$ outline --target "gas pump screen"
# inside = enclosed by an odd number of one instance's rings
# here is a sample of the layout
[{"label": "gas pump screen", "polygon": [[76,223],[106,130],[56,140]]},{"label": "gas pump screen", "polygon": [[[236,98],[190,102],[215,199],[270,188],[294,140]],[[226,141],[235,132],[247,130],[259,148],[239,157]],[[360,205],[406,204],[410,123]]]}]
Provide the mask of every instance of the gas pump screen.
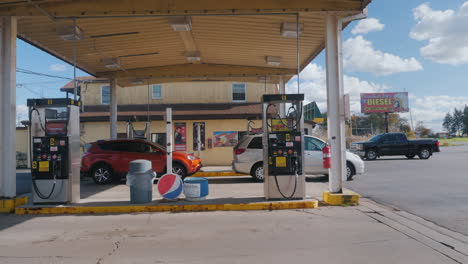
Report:
[{"label": "gas pump screen", "polygon": [[45,127],[47,135],[55,136],[60,135],[67,135],[67,125],[66,121],[62,121],[60,122],[47,122]]}]

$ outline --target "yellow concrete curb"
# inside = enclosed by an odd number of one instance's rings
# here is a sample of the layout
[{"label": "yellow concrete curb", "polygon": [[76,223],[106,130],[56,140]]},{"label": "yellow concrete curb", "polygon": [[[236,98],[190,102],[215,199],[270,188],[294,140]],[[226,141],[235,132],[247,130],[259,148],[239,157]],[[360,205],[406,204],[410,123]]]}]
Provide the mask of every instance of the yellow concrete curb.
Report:
[{"label": "yellow concrete curb", "polygon": [[331,205],[337,206],[342,205],[358,205],[359,203],[360,196],[359,194],[349,190],[344,190],[343,193],[331,193],[328,191],[323,192],[323,201],[328,204]]},{"label": "yellow concrete curb", "polygon": [[10,199],[0,199],[0,213],[12,213],[14,212],[16,207],[26,204],[28,200],[26,196],[22,196],[24,197],[18,197]]},{"label": "yellow concrete curb", "polygon": [[248,174],[244,174],[233,172],[198,172],[193,175],[189,176],[192,177],[218,177],[235,176],[249,176]]},{"label": "yellow concrete curb", "polygon": [[232,211],[255,210],[274,210],[295,209],[318,208],[318,201],[314,200],[309,200],[307,201],[295,201],[273,202],[254,203],[244,204],[224,204],[190,205],[163,205],[141,206],[132,205],[126,206],[103,206],[95,207],[75,206],[53,207],[22,207],[16,208],[15,213],[19,215],[32,214],[95,214],[118,213],[154,212],[188,212],[211,211]]}]

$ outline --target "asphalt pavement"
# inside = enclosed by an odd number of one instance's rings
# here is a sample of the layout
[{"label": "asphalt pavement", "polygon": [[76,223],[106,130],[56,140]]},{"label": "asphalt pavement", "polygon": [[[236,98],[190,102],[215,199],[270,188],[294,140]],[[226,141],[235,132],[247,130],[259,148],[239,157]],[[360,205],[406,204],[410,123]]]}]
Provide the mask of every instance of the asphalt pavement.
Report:
[{"label": "asphalt pavement", "polygon": [[366,174],[356,176],[354,181],[345,183],[345,187],[349,188],[372,200],[406,211],[454,231],[468,235],[468,144],[458,146],[442,147],[440,153],[435,153],[429,160],[421,160],[417,158],[410,160],[402,156],[384,157],[374,161],[366,161]]}]

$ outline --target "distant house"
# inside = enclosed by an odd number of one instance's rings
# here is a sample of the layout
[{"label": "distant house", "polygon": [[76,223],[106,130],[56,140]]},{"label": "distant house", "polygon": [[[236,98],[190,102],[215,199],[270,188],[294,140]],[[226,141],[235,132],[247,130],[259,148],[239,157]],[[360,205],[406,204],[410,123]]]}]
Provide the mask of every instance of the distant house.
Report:
[{"label": "distant house", "polygon": [[436,134],[438,138],[442,139],[446,139],[449,138],[449,133],[447,132],[439,132]]}]

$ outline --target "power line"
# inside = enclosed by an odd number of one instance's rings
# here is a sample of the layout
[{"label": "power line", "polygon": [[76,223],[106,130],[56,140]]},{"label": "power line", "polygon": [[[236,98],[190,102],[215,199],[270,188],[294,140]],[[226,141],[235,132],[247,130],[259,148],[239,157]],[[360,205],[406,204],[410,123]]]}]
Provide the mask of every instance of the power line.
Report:
[{"label": "power line", "polygon": [[55,78],[63,79],[68,80],[73,80],[73,78],[64,77],[60,76],[53,75],[42,73],[36,72],[29,70],[18,68],[16,68],[16,72],[21,73],[35,75],[46,77]]}]

